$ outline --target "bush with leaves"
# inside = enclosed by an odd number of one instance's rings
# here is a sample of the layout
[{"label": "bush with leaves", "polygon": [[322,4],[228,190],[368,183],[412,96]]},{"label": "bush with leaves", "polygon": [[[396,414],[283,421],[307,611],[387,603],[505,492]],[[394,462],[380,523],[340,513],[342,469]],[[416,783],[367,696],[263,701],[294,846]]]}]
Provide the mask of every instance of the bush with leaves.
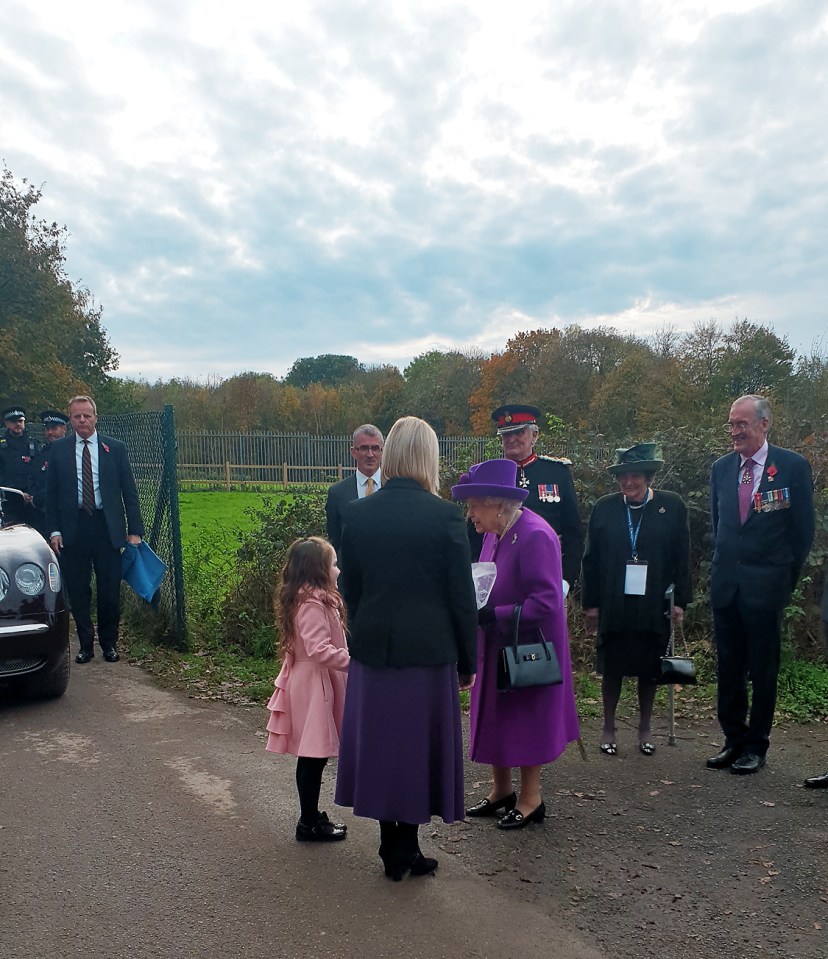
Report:
[{"label": "bush with leaves", "polygon": [[283,563],[286,550],[295,539],[307,536],[326,536],[326,527],[324,505],[326,496],[320,491],[285,498],[275,502],[266,500],[261,508],[254,508],[246,512],[257,521],[256,527],[244,537],[238,551],[234,582],[223,601],[220,614],[223,639],[246,654],[261,656],[273,656],[276,646],[276,632],[272,602],[274,588]]}]

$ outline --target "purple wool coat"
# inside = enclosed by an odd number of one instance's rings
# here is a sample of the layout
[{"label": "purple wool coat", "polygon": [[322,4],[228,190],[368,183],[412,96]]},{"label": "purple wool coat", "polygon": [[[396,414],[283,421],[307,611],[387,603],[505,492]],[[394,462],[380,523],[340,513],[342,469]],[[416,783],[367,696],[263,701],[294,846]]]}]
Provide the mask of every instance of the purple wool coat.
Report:
[{"label": "purple wool coat", "polygon": [[[556,534],[542,518],[524,508],[522,514],[500,542],[494,534],[485,535],[480,560],[496,562],[497,578],[487,605],[494,607],[496,623],[479,631],[476,681],[470,695],[470,756],[473,761],[500,766],[534,766],[554,761],[580,733],[573,686],[562,584],[560,543]],[[499,693],[495,685],[499,649],[511,639],[513,607],[522,602],[521,626],[540,626],[546,639],[555,646],[564,682],[555,687],[539,687]]]}]

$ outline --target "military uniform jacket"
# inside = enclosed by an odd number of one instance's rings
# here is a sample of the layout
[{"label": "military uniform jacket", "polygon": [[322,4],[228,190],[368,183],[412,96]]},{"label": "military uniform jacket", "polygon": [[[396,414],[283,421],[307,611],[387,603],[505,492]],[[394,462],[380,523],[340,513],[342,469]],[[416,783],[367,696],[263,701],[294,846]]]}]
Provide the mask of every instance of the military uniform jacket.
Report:
[{"label": "military uniform jacket", "polygon": [[584,533],[574,485],[568,460],[539,455],[535,460],[523,467],[518,466],[517,485],[528,490],[528,495],[524,505],[543,518],[556,532],[561,542],[563,579],[573,585],[579,576],[584,545]]}]

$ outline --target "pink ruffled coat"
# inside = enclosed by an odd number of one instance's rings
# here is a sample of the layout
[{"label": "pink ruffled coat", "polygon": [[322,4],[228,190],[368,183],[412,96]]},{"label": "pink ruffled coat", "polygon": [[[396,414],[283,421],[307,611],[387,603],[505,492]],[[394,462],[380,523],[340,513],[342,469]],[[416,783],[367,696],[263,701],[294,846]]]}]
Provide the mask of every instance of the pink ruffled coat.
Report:
[{"label": "pink ruffled coat", "polygon": [[322,601],[322,591],[314,590],[299,608],[296,617],[296,636],[292,652],[287,654],[275,683],[275,690],[268,704],[271,715],[267,726],[268,736],[266,748],[270,752],[317,758],[338,756],[349,661],[349,655],[343,630],[336,611]]}]

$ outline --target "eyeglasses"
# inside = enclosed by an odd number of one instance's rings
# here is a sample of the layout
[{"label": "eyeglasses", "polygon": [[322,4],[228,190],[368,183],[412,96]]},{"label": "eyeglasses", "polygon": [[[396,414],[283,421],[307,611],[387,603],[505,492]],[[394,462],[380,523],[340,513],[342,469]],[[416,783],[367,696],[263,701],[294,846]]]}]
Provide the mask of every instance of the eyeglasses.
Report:
[{"label": "eyeglasses", "polygon": [[726,433],[731,434],[736,432],[740,433],[745,431],[753,424],[758,422],[762,418],[757,418],[752,421],[745,421],[729,422],[723,425],[723,429]]},{"label": "eyeglasses", "polygon": [[376,454],[382,452],[382,447],[378,445],[361,445],[354,448],[356,452],[364,455],[369,453]]}]

